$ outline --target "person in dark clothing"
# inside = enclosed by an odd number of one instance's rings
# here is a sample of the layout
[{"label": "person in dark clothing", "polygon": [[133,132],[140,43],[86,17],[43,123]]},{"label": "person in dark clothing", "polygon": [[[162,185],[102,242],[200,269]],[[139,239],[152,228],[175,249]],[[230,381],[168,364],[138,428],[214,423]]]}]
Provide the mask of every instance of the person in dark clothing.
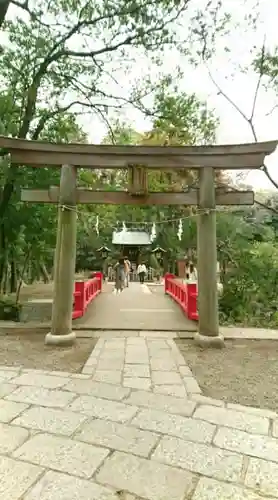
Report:
[{"label": "person in dark clothing", "polygon": [[116,293],[122,292],[124,287],[125,279],[125,263],[124,258],[120,258],[114,267],[115,271],[115,289]]}]

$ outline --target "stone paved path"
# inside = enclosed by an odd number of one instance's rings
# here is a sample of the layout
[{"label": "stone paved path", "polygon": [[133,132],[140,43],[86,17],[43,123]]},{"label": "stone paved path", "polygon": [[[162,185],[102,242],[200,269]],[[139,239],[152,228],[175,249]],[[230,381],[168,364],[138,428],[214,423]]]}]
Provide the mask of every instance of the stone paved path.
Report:
[{"label": "stone paved path", "polygon": [[134,500],[139,498],[149,500],[262,500],[278,498],[278,415],[272,411],[235,405],[204,397],[198,385],[173,340],[152,338],[133,337],[128,338],[100,339],[84,367],[82,374],[20,369],[0,366],[0,500]]},{"label": "stone paved path", "polygon": [[86,328],[102,329],[111,330],[130,330],[134,329],[139,330],[176,331],[196,331],[196,323],[188,320],[179,307],[170,297],[165,296],[163,286],[157,286],[151,287],[137,283],[130,283],[129,288],[125,288],[121,294],[114,295],[112,285],[107,285],[104,293],[100,294],[98,298],[90,305],[84,317],[77,320],[73,323]]}]

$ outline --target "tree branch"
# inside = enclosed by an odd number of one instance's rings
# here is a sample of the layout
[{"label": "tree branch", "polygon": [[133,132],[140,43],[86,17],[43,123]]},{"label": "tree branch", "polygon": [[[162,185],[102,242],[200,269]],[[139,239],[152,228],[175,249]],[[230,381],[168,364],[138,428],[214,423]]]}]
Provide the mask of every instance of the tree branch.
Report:
[{"label": "tree branch", "polygon": [[0,3],[0,26],[1,28],[5,20],[10,3],[11,3],[10,0],[5,0],[1,2]]},{"label": "tree branch", "polygon": [[[202,57],[209,76],[212,82],[216,88],[219,94],[223,96],[231,105],[242,117],[249,126],[254,140],[254,142],[258,142],[258,138],[255,127],[254,122],[254,118],[259,92],[261,87],[262,79],[264,75],[264,69],[266,42],[266,35],[264,35],[263,43],[262,45],[260,59],[258,67],[259,69],[259,73],[254,95],[252,106],[251,113],[249,117],[245,114],[233,100],[220,86],[215,79],[209,67],[205,58],[205,52],[203,52]],[[267,167],[264,162],[261,168],[270,181],[274,187],[278,190],[278,184],[271,176]]]},{"label": "tree branch", "polygon": [[[274,214],[278,215],[278,210],[272,207],[267,205],[262,202],[255,199],[254,198],[254,203],[269,211],[273,212]],[[225,188],[235,192],[239,191],[238,190],[238,189],[228,184],[223,183],[216,181],[217,186]]]}]

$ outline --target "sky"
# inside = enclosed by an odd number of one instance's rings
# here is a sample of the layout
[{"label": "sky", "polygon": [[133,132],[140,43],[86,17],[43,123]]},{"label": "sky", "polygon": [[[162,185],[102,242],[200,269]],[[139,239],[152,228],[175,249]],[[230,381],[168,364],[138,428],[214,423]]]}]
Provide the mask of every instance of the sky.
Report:
[{"label": "sky", "polygon": [[[209,66],[210,71],[218,84],[246,115],[250,117],[257,80],[250,67],[250,49],[255,45],[261,47],[266,34],[266,47],[273,48],[278,42],[277,30],[278,8],[278,0],[259,0],[260,6],[260,20],[256,32],[244,32],[242,28],[234,29],[223,39],[219,39],[216,45],[216,54]],[[217,90],[209,77],[207,69],[203,66],[194,69],[188,62],[186,58],[181,57],[178,52],[173,51],[166,55],[163,69],[167,72],[173,71],[176,65],[180,65],[184,72],[185,76],[180,83],[180,88],[190,93],[195,93],[203,100],[207,101],[209,107],[215,109],[216,114],[220,119],[220,125],[217,132],[217,144],[253,142],[251,131],[248,125],[234,108],[221,96],[217,95]],[[269,113],[278,103],[278,97],[269,89],[261,88],[257,104],[254,122],[259,141],[278,139],[278,109],[269,115]],[[105,125],[96,118],[86,116],[81,119],[81,123],[88,134],[90,141],[94,143],[100,142],[106,132]],[[224,0],[224,4],[230,11],[234,19],[242,24],[242,20],[245,14],[252,12],[255,0]],[[149,71],[146,60],[141,59],[141,64],[137,64],[128,76],[124,73],[120,74],[122,90],[122,95],[127,94],[133,80],[142,76],[142,71]],[[248,176],[247,182],[253,185],[255,189],[266,189],[273,188],[263,172],[253,171]],[[138,131],[148,130],[149,124],[142,114],[129,107],[127,114],[128,118]],[[271,175],[278,183],[278,149],[266,162]],[[249,68],[244,74],[238,71],[239,64]],[[231,49],[229,54],[222,49],[226,45]],[[204,0],[194,0],[196,5],[197,1],[201,7]],[[13,12],[9,12],[10,16],[13,16]]]}]

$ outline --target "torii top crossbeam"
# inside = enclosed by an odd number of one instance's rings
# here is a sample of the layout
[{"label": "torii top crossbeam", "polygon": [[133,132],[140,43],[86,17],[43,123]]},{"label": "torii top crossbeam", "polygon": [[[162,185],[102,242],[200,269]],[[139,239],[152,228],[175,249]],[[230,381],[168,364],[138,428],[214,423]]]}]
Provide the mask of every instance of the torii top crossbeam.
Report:
[{"label": "torii top crossbeam", "polygon": [[36,166],[46,165],[51,166],[59,166],[69,164],[78,167],[85,167],[95,169],[103,168],[113,169],[128,168],[129,165],[136,164],[152,169],[180,169],[184,168],[197,169],[204,167],[211,167],[222,170],[247,169],[258,169],[264,164],[265,156],[273,153],[276,148],[278,141],[273,141],[258,143],[231,145],[197,146],[124,146],[77,144],[61,144],[10,138],[0,135],[0,148],[10,154],[12,163]]}]

